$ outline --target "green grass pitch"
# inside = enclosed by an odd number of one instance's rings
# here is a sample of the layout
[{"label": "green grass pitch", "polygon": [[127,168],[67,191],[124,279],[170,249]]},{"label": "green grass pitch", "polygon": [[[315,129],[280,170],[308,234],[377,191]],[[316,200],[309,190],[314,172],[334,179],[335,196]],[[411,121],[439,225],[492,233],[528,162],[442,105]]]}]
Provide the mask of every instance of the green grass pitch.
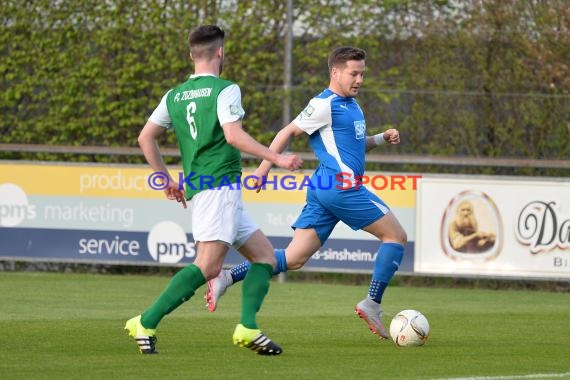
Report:
[{"label": "green grass pitch", "polygon": [[164,319],[157,332],[159,355],[139,355],[133,340],[123,330],[125,321],[143,310],[162,290],[169,278],[164,276],[109,275],[3,272],[0,277],[0,379],[329,379],[529,379],[570,378],[570,293],[406,287],[389,287],[384,298],[385,322],[388,326],[393,314],[405,308],[418,309],[426,315],[431,325],[430,337],[424,347],[398,348],[389,341],[379,341],[353,312],[354,305],[366,294],[368,287],[291,282],[273,283],[258,320],[261,328],[285,349],[283,355],[276,357],[263,357],[231,344],[231,335],[239,317],[241,286],[232,287],[222,300],[216,313],[208,313],[203,306],[203,289],[191,300]]}]

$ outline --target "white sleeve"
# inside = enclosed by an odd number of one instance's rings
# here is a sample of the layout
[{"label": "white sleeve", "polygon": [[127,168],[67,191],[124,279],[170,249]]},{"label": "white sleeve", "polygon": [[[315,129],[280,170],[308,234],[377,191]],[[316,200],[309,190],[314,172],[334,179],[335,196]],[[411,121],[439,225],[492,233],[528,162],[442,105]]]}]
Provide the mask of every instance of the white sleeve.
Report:
[{"label": "white sleeve", "polygon": [[217,111],[218,119],[221,125],[243,119],[245,112],[242,106],[241,99],[241,92],[239,86],[236,84],[232,84],[220,92],[217,99]]},{"label": "white sleeve", "polygon": [[310,135],[321,128],[332,123],[331,109],[330,104],[330,99],[313,98],[305,108],[293,121],[293,123],[306,133]]},{"label": "white sleeve", "polygon": [[172,128],[172,122],[167,108],[166,101],[167,95],[173,90],[169,90],[162,98],[159,104],[155,109],[149,118],[149,121],[153,122],[153,123],[166,128]]}]

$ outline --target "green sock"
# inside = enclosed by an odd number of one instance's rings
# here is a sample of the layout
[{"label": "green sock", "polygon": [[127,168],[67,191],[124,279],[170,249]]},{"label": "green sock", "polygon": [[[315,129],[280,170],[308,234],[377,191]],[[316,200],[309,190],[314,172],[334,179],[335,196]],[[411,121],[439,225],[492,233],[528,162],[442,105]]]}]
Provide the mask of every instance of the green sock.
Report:
[{"label": "green sock", "polygon": [[247,328],[253,329],[257,329],[256,319],[256,315],[260,308],[269,289],[269,284],[274,270],[270,264],[257,263],[253,263],[244,279],[242,287],[242,313],[240,323]]},{"label": "green sock", "polygon": [[143,327],[150,329],[155,329],[163,317],[191,298],[199,287],[203,285],[206,281],[200,269],[195,264],[191,264],[186,267],[175,274],[169,282],[166,288],[150,307],[142,313],[141,320]]}]

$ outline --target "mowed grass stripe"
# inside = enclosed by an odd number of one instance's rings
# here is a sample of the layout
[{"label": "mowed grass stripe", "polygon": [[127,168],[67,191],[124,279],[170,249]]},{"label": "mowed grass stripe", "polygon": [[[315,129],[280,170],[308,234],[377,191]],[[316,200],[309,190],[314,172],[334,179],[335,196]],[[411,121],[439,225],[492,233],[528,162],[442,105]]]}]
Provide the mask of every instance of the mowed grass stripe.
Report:
[{"label": "mowed grass stripe", "polygon": [[564,374],[570,371],[570,322],[570,293],[406,287],[389,287],[384,299],[385,323],[400,310],[408,308],[418,309],[426,315],[431,325],[431,333],[426,346],[417,348],[400,348],[371,334],[361,320],[353,314],[354,305],[367,293],[367,286],[334,285],[305,283],[273,283],[258,320],[263,332],[284,347],[284,354],[278,357],[262,357],[232,345],[231,335],[240,315],[241,285],[230,288],[215,314],[205,311],[202,291],[176,311],[164,319],[158,330],[158,355],[145,356],[138,354],[134,341],[123,331],[125,321],[148,306],[162,290],[169,278],[164,276],[114,275],[2,272],[0,276],[0,319],[2,330],[0,341],[0,379],[177,379],[253,379],[275,377],[279,379],[415,379],[526,376],[536,374]]}]

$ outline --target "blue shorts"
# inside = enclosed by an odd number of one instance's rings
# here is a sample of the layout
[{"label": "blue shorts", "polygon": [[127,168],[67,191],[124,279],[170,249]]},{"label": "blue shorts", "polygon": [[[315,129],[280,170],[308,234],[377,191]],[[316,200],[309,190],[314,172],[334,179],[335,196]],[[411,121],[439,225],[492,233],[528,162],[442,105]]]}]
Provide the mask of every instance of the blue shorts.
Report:
[{"label": "blue shorts", "polygon": [[389,207],[376,195],[363,186],[357,189],[353,188],[345,190],[337,189],[334,185],[329,189],[321,189],[317,188],[307,190],[306,203],[296,221],[293,223],[292,228],[314,228],[322,244],[324,244],[332,232],[338,222],[342,221],[354,230],[359,230],[371,224],[381,218],[389,212]]}]

